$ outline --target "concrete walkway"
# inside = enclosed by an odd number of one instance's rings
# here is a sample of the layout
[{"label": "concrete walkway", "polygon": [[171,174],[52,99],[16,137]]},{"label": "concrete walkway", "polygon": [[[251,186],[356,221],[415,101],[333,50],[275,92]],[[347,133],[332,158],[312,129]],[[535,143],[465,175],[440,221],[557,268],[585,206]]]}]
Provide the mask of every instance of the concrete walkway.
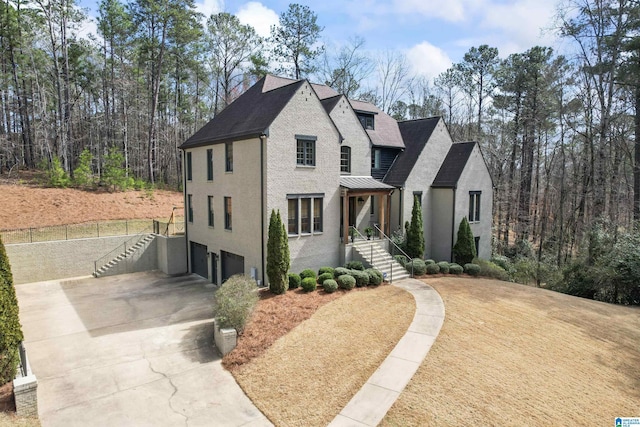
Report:
[{"label": "concrete walkway", "polygon": [[405,279],[393,284],[408,291],[414,296],[416,303],[416,312],[413,320],[406,333],[400,340],[394,349],[359,391],[329,425],[335,427],[341,427],[376,426],[384,417],[417,370],[429,351],[443,324],[445,313],[444,303],[438,293],[431,287],[416,279]]}]

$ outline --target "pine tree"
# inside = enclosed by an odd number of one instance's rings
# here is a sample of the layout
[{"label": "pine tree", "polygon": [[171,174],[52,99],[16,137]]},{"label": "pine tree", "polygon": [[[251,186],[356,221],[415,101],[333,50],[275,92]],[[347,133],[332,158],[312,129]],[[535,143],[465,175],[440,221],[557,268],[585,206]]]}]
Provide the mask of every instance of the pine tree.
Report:
[{"label": "pine tree", "polygon": [[457,240],[453,248],[453,251],[455,262],[461,265],[471,263],[476,256],[476,251],[474,237],[468,221],[466,217],[463,217],[458,230],[457,236]]},{"label": "pine tree", "polygon": [[417,195],[414,198],[411,221],[407,230],[407,254],[413,258],[423,258],[425,245],[424,240],[424,235],[422,213],[420,200]]},{"label": "pine tree", "polygon": [[19,321],[19,309],[9,262],[2,240],[0,238],[0,385],[4,384],[12,380],[15,375],[19,360],[17,355],[18,349],[18,344],[24,339]]},{"label": "pine tree", "polygon": [[76,185],[87,188],[93,187],[94,183],[94,179],[91,167],[93,157],[89,149],[85,148],[81,153],[79,157],[78,165],[74,171],[74,180]]},{"label": "pine tree", "polygon": [[288,272],[290,264],[288,242],[286,231],[279,212],[272,211],[269,224],[267,250],[267,273],[269,281],[269,288],[272,293],[277,294],[283,294],[288,288]]}]

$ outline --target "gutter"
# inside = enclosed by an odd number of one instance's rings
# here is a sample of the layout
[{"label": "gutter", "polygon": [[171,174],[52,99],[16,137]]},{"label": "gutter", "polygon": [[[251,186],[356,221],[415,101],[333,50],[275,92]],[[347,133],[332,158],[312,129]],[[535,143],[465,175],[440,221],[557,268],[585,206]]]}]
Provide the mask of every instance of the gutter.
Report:
[{"label": "gutter", "polygon": [[187,212],[188,207],[187,204],[187,185],[186,156],[186,152],[183,148],[182,150],[183,182],[183,207],[184,211],[183,213],[185,221],[185,240],[187,259],[187,273],[194,273],[191,271],[191,260],[192,254],[190,253],[189,242],[189,232]]},{"label": "gutter", "polygon": [[266,269],[265,250],[265,215],[267,214],[265,211],[265,180],[264,149],[264,145],[268,136],[268,130],[260,136],[260,164],[261,196],[261,255],[262,285],[267,287],[267,282],[265,274]]}]

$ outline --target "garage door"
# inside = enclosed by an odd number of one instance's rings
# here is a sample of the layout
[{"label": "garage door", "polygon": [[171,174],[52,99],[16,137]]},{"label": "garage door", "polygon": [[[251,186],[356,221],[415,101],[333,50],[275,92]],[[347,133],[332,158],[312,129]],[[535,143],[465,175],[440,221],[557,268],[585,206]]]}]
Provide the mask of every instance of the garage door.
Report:
[{"label": "garage door", "polygon": [[199,275],[205,278],[208,278],[207,251],[207,246],[194,242],[190,242],[191,248],[191,272]]},{"label": "garage door", "polygon": [[244,257],[229,252],[221,251],[221,264],[222,282],[225,282],[227,279],[235,274],[244,274]]}]

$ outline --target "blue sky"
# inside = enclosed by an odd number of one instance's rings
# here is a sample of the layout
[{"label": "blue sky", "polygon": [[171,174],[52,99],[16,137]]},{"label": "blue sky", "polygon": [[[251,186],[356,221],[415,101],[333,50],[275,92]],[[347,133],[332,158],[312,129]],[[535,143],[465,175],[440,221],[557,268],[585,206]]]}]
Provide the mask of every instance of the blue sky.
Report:
[{"label": "blue sky", "polygon": [[[562,49],[552,30],[558,0],[337,0],[307,1],[298,0],[298,3],[308,5],[318,16],[318,23],[325,28],[322,33],[323,42],[330,46],[339,46],[354,36],[360,36],[366,41],[365,48],[374,54],[378,51],[393,50],[405,53],[414,72],[432,78],[455,62],[459,62],[469,47],[487,44],[499,48],[501,58],[516,52],[521,52],[536,45],[544,45]],[[262,36],[268,35],[270,26],[277,23],[279,14],[287,9],[290,0],[268,0],[256,1],[234,0],[196,0],[198,10],[206,15],[223,11],[236,14],[243,23],[253,25]],[[81,6],[97,11],[97,1],[81,0]],[[91,31],[95,25],[88,24],[84,31]]]}]

